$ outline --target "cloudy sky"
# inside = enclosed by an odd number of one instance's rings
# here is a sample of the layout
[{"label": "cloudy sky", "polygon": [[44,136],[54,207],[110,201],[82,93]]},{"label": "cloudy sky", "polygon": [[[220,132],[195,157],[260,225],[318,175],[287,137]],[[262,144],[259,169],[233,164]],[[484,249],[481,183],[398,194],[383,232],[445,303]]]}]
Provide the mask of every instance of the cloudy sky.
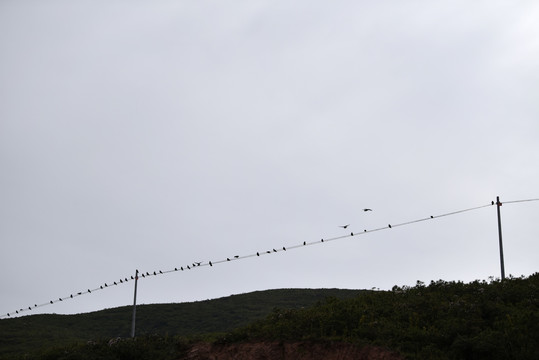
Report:
[{"label": "cloudy sky", "polygon": [[[275,253],[264,252],[362,231],[489,204],[499,195],[502,201],[539,199],[539,6],[536,1],[231,1],[33,1],[5,0],[0,3],[0,315],[133,276],[136,268],[144,272],[165,271],[197,262],[207,266],[140,279],[138,304],[195,301],[272,288],[384,288],[441,279],[467,281],[500,276],[497,219],[495,206]],[[511,203],[501,207],[506,275],[527,276],[539,270],[539,201]],[[133,282],[25,312],[79,313],[132,304]],[[240,260],[208,265],[238,255]]]}]

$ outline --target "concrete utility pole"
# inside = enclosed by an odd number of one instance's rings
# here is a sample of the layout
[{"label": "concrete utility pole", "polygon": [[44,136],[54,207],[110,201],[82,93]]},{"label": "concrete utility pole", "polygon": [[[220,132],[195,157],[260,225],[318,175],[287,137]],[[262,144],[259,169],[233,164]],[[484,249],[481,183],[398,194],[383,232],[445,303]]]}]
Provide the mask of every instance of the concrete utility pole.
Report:
[{"label": "concrete utility pole", "polygon": [[501,270],[501,276],[502,282],[505,278],[504,260],[503,251],[502,236],[501,221],[500,208],[502,204],[499,199],[499,195],[497,197],[496,203],[497,207],[498,228],[499,238],[500,260]]},{"label": "concrete utility pole", "polygon": [[136,312],[136,301],[137,291],[138,273],[139,273],[138,269],[136,270],[135,279],[134,296],[133,311],[132,320],[132,324],[131,337],[134,338],[135,336],[135,332]]}]

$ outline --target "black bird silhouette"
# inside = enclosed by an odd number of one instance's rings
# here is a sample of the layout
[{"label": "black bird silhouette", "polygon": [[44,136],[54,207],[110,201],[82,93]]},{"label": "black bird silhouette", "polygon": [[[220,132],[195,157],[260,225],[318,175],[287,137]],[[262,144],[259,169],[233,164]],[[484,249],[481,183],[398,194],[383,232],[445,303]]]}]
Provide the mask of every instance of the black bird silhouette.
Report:
[{"label": "black bird silhouette", "polygon": [[153,275],[156,275],[156,272],[154,270]]},{"label": "black bird silhouette", "polygon": [[183,271],[184,271],[183,267],[179,268]]},{"label": "black bird silhouette", "polygon": [[350,235],[353,236],[354,236],[354,233],[352,231]]},{"label": "black bird silhouette", "polygon": [[50,301],[50,304],[53,304],[53,301]]},{"label": "black bird silhouette", "polygon": [[432,215],[429,217],[434,218]]},{"label": "black bird silhouette", "polygon": [[88,289],[88,293],[91,293],[90,289]]},{"label": "black bird silhouette", "polygon": [[338,226],[344,228],[345,229],[351,224],[345,224],[347,225]]},{"label": "black bird silhouette", "polygon": [[283,250],[286,251],[286,249],[287,248],[283,247]]},{"label": "black bird silhouette", "polygon": [[259,252],[255,253],[258,255],[256,256],[260,256]]},{"label": "black bird silhouette", "polygon": [[161,270],[158,272],[161,274],[163,274]]},{"label": "black bird silhouette", "polygon": [[239,258],[239,256],[237,255],[235,256],[233,257],[235,258]]},{"label": "black bird silhouette", "polygon": [[[201,262],[195,262],[196,266],[200,266],[201,264]],[[194,264],[194,266],[195,266],[195,265]]]},{"label": "black bird silhouette", "polygon": [[62,298],[59,298],[59,301],[63,301]]},{"label": "black bird silhouette", "polygon": [[272,252],[270,251],[265,251],[269,254]]},{"label": "black bird silhouette", "polygon": [[212,266],[213,266],[211,261],[209,261],[209,265]]},{"label": "black bird silhouette", "polygon": [[146,272],[146,275],[149,276],[150,276],[149,272]]},{"label": "black bird silhouette", "polygon": [[178,271],[177,267],[176,269],[175,267],[175,271]]},{"label": "black bird silhouette", "polygon": [[[81,295],[83,293],[79,292],[78,295]],[[37,305],[36,306],[37,308]]]},{"label": "black bird silhouette", "polygon": [[115,283],[114,281],[114,285],[117,285],[116,281]]},{"label": "black bird silhouette", "polygon": [[227,258],[227,261],[231,261],[230,258]]},{"label": "black bird silhouette", "polygon": [[134,278],[132,275],[131,277],[132,281]]},{"label": "black bird silhouette", "polygon": [[73,295],[71,293],[70,297],[73,298]]},{"label": "black bird silhouette", "polygon": [[104,286],[105,284],[105,287],[109,287],[108,286],[105,282]]},{"label": "black bird silhouette", "polygon": [[101,289],[103,289],[103,286],[100,286]]},{"label": "black bird silhouette", "polygon": [[188,267],[187,265],[187,269],[190,269],[189,265]]},{"label": "black bird silhouette", "polygon": [[27,308],[30,310],[32,310],[32,308],[30,307]]},{"label": "black bird silhouette", "polygon": [[365,212],[369,211],[372,211],[372,209],[368,208],[364,208],[363,211]]},{"label": "black bird silhouette", "polygon": [[306,241],[305,242],[304,240],[303,245],[306,245]]},{"label": "black bird silhouette", "polygon": [[392,228],[391,224],[388,224],[388,227],[391,228]]},{"label": "black bird silhouette", "polygon": [[277,250],[275,249],[272,250],[275,252],[277,252]]},{"label": "black bird silhouette", "polygon": [[321,242],[324,242],[324,239],[321,239]]},{"label": "black bird silhouette", "polygon": [[145,278],[145,274],[143,273],[142,272],[142,277]]}]

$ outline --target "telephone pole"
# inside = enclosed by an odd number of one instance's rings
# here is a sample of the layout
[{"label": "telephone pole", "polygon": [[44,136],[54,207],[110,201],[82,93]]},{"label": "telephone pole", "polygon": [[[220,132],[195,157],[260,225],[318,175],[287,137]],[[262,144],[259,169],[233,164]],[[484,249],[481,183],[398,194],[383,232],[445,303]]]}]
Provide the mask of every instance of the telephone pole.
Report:
[{"label": "telephone pole", "polygon": [[135,276],[134,299],[133,308],[132,320],[132,324],[131,337],[133,338],[135,337],[135,333],[136,313],[136,302],[137,290],[138,274],[139,272],[137,268]]},{"label": "telephone pole", "polygon": [[505,278],[504,260],[503,251],[502,237],[501,220],[500,208],[502,204],[499,199],[499,196],[497,196],[496,204],[497,206],[498,229],[499,239],[500,259],[501,271],[501,280],[503,281]]}]

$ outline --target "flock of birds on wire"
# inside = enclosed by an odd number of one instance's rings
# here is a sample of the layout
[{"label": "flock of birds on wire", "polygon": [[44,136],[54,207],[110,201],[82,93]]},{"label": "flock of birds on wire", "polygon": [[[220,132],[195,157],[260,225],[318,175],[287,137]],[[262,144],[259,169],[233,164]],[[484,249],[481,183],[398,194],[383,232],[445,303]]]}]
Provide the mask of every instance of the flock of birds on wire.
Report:
[{"label": "flock of birds on wire", "polygon": [[[279,251],[287,251],[286,247],[282,246],[282,250],[273,248],[264,252],[256,252],[256,254],[243,256],[235,255],[233,258],[227,257],[226,260],[202,262],[194,262],[188,265],[177,267],[172,270],[165,271],[141,272],[140,274],[143,278],[151,276],[155,276],[171,272],[189,270],[202,266],[213,266],[214,264],[267,254],[275,253]],[[131,280],[138,280],[139,272],[137,269],[135,276],[126,277],[117,281],[109,283],[105,283],[97,288],[75,293],[63,298],[59,298],[40,305],[36,304],[27,308],[22,308],[6,315],[0,315],[0,318],[9,317],[14,313],[17,314],[43,306],[52,304],[86,294],[92,293],[94,291],[102,290],[110,286],[114,286],[125,283]],[[492,201],[490,204],[439,215],[407,222],[393,225],[389,224],[385,227],[369,230],[364,230],[365,233],[391,228],[397,226],[401,226],[445,216],[452,215],[493,205],[501,206],[501,203]],[[354,236],[354,232],[343,236],[339,236],[327,239],[322,239],[318,242],[309,242],[304,241],[301,245],[296,245],[288,247],[290,249],[327,241],[335,240],[347,237]],[[539,199],[528,199],[505,202],[510,203],[528,201],[539,201]],[[351,224],[339,225],[340,228],[347,229]],[[373,210],[369,208],[364,208],[363,212],[369,212]]]}]

